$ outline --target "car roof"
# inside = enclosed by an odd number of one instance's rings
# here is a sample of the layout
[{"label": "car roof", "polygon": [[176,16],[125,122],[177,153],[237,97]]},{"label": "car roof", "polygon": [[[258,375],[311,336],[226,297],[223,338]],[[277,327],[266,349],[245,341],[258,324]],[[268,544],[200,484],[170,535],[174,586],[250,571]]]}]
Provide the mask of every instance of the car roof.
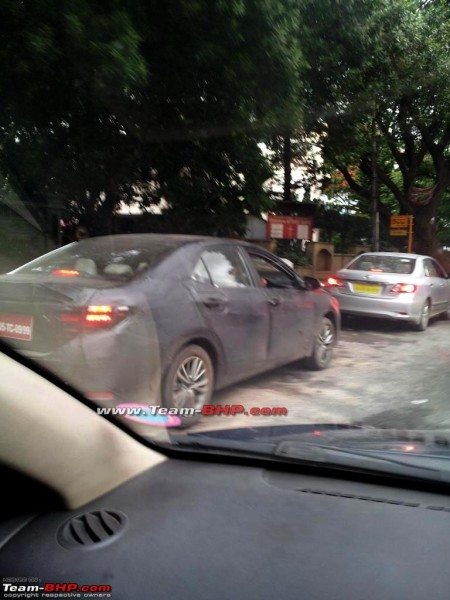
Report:
[{"label": "car roof", "polygon": [[106,243],[110,240],[115,240],[127,243],[143,243],[151,241],[155,241],[172,243],[175,245],[183,245],[181,244],[197,241],[201,241],[211,239],[206,236],[198,236],[178,234],[143,233],[127,233],[125,234],[116,234],[90,237],[83,240],[93,240]]},{"label": "car roof", "polygon": [[356,258],[363,256],[387,256],[403,258],[412,259],[431,258],[430,256],[424,255],[408,253],[396,252],[366,252],[357,256]]},{"label": "car roof", "polygon": [[246,241],[238,239],[207,236],[180,234],[144,233],[133,233],[131,234],[114,234],[110,235],[89,237],[81,240],[83,242],[108,245],[107,244],[116,241],[122,245],[144,245],[151,242],[164,243],[175,248],[188,244],[197,243],[235,243],[249,245]]}]

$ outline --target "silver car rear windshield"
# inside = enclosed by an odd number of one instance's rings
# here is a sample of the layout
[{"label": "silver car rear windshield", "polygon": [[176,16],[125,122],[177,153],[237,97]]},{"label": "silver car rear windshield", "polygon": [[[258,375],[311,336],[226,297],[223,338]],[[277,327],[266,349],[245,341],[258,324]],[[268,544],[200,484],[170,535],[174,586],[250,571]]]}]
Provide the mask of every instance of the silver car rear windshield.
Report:
[{"label": "silver car rear windshield", "polygon": [[114,244],[104,239],[97,239],[93,238],[70,244],[62,248],[49,253],[13,271],[17,274],[24,274],[49,275],[58,278],[71,278],[82,277],[108,279],[128,280],[138,275],[151,267],[168,252],[174,249],[173,244],[154,241],[146,245],[132,244]]},{"label": "silver car rear windshield", "polygon": [[414,270],[416,262],[416,259],[412,258],[406,258],[394,256],[366,255],[362,255],[349,264],[347,268],[352,270],[400,274],[412,274]]}]

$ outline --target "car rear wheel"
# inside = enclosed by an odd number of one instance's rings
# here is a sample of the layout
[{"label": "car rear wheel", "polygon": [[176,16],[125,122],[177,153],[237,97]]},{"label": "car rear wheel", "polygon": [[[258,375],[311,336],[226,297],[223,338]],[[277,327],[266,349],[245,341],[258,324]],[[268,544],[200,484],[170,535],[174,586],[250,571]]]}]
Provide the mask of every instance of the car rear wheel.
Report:
[{"label": "car rear wheel", "polygon": [[336,334],[336,328],[333,322],[328,317],[323,317],[322,319],[315,338],[313,353],[306,359],[306,366],[313,370],[322,370],[329,366],[337,339]]},{"label": "car rear wheel", "polygon": [[194,414],[184,414],[180,415],[182,426],[188,426],[201,419],[201,408],[206,404],[210,404],[214,386],[214,369],[210,356],[202,347],[195,345],[189,345],[181,350],[171,362],[164,378],[162,389],[162,401],[164,406],[168,408],[189,409]]},{"label": "car rear wheel", "polygon": [[429,300],[427,300],[422,307],[421,310],[420,316],[417,322],[413,326],[414,331],[425,331],[428,327],[430,316],[430,309],[431,309]]}]

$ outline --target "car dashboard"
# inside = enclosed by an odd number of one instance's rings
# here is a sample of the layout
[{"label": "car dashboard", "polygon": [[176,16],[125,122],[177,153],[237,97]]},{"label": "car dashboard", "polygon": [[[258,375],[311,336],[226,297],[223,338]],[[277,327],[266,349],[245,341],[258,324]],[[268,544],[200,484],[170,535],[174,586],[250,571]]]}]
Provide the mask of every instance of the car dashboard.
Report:
[{"label": "car dashboard", "polygon": [[0,570],[5,577],[36,577],[42,586],[47,582],[75,582],[79,584],[107,584],[111,586],[110,597],[115,600],[180,598],[187,599],[289,599],[402,600],[443,599],[448,597],[450,586],[448,555],[450,532],[450,498],[446,493],[381,484],[377,482],[348,479],[245,465],[170,458],[105,495],[75,511],[58,509],[4,519],[0,532]]}]

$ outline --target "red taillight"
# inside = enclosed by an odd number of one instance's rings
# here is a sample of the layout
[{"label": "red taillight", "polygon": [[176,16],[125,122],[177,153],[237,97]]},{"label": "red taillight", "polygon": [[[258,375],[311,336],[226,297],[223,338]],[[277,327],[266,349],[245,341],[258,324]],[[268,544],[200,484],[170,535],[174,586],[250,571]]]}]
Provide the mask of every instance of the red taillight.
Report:
[{"label": "red taillight", "polygon": [[330,276],[324,280],[323,284],[327,287],[344,287],[344,283],[340,278],[335,275],[331,276]]},{"label": "red taillight", "polygon": [[109,305],[92,305],[73,311],[62,313],[60,317],[61,322],[69,326],[71,325],[78,329],[92,329],[107,328],[113,326],[124,319],[129,313],[129,307],[125,306],[120,306],[116,307]]},{"label": "red taillight", "polygon": [[418,287],[413,284],[400,283],[395,285],[394,285],[392,289],[391,288],[391,293],[414,293]]},{"label": "red taillight", "polygon": [[52,271],[52,275],[58,277],[76,277],[80,276],[80,272],[74,269],[69,269],[57,268],[59,269],[55,269]]},{"label": "red taillight", "polygon": [[107,326],[113,323],[114,317],[114,308],[109,305],[98,305],[93,306],[88,306],[84,319],[85,319],[85,324],[89,327],[98,327]]}]

